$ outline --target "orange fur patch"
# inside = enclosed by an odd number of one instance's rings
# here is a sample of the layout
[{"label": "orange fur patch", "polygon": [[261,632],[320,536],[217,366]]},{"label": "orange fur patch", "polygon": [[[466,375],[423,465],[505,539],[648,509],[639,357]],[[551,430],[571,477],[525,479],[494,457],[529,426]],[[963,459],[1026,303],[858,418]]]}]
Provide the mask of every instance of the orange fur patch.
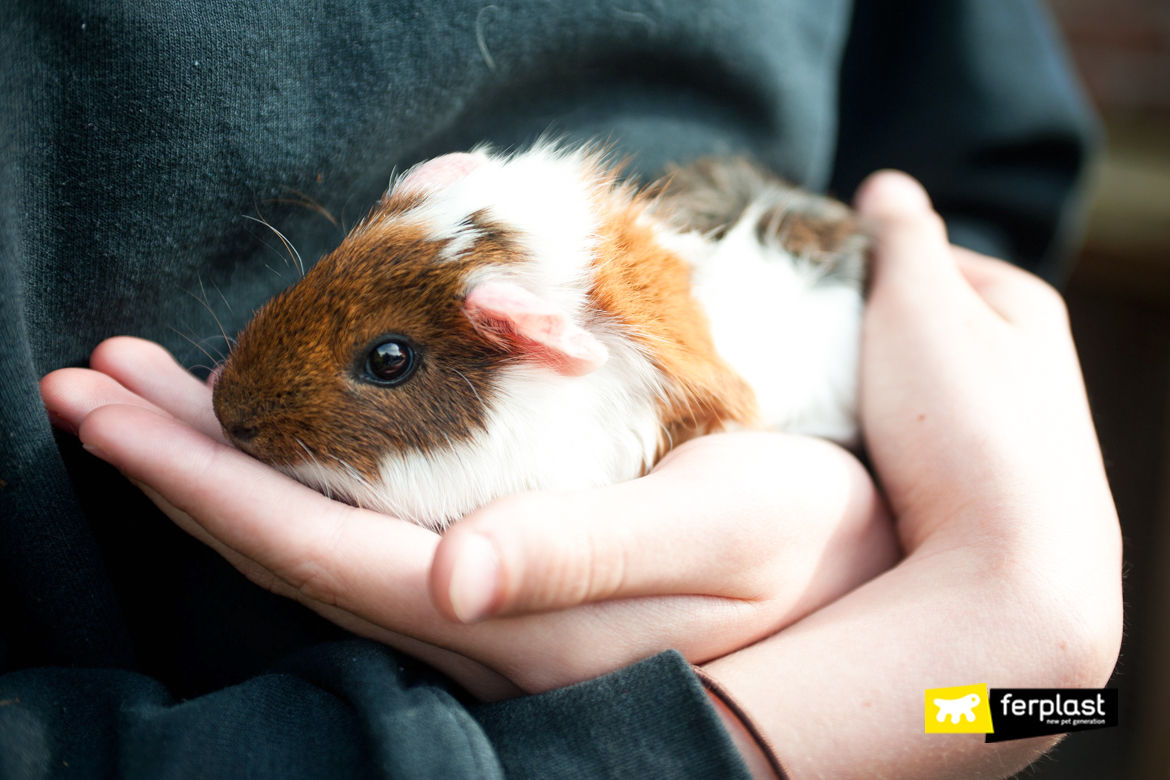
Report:
[{"label": "orange fur patch", "polygon": [[657,457],[661,458],[670,448],[696,436],[719,431],[733,425],[755,428],[762,425],[753,388],[716,353],[706,315],[692,292],[690,264],[658,241],[651,226],[640,218],[649,204],[649,196],[615,184],[614,174],[598,174],[603,185],[596,200],[600,224],[592,297],[598,307],[622,325],[666,378],[667,395],[661,403],[661,419],[664,430]]}]

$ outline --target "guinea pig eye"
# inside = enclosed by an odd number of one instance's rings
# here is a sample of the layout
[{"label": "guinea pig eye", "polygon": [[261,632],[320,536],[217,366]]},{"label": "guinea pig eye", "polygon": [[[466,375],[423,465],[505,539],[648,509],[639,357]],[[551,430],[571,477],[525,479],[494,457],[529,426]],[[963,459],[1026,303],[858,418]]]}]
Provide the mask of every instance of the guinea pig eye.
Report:
[{"label": "guinea pig eye", "polygon": [[417,364],[415,350],[404,339],[397,337],[389,337],[375,344],[369,351],[366,358],[364,370],[367,378],[378,384],[391,386],[400,384],[410,377]]}]

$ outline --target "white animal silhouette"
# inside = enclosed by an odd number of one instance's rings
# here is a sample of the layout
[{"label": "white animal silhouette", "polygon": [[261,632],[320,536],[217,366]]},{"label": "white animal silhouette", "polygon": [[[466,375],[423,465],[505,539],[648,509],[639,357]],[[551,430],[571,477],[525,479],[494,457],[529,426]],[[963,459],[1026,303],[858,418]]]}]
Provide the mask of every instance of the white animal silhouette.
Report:
[{"label": "white animal silhouette", "polygon": [[964,716],[969,722],[974,722],[976,718],[972,709],[977,706],[981,700],[979,695],[973,693],[956,699],[945,699],[937,698],[932,701],[939,709],[936,718],[938,722],[944,722],[946,716],[950,715],[952,724],[960,723],[960,716]]}]

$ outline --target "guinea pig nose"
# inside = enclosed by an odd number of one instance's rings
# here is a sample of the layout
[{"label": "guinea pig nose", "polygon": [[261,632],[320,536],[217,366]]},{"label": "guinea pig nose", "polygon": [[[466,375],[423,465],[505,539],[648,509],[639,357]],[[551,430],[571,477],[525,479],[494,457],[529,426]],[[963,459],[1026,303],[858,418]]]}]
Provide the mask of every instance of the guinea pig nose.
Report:
[{"label": "guinea pig nose", "polygon": [[238,442],[245,443],[249,442],[255,438],[259,432],[259,427],[252,425],[242,423],[231,426],[228,430],[229,435]]}]

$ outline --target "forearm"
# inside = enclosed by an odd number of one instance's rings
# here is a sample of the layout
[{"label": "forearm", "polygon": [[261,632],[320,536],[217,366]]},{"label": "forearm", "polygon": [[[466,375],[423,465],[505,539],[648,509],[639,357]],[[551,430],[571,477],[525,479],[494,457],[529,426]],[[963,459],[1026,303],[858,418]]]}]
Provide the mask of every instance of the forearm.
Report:
[{"label": "forearm", "polygon": [[[982,735],[923,734],[923,691],[927,688],[980,683],[1001,687],[1085,687],[1105,684],[1117,655],[1113,621],[1106,616],[1084,619],[1061,597],[1079,576],[1076,567],[1042,576],[1024,566],[1008,547],[988,545],[913,556],[897,567],[830,606],[768,640],[708,664],[704,669],[734,695],[777,751],[794,780],[810,777],[844,778],[884,776],[904,778],[970,777],[974,771],[995,777],[1008,777],[1055,743],[1051,738],[984,745]],[[1102,572],[1118,589],[1121,578]]]}]

